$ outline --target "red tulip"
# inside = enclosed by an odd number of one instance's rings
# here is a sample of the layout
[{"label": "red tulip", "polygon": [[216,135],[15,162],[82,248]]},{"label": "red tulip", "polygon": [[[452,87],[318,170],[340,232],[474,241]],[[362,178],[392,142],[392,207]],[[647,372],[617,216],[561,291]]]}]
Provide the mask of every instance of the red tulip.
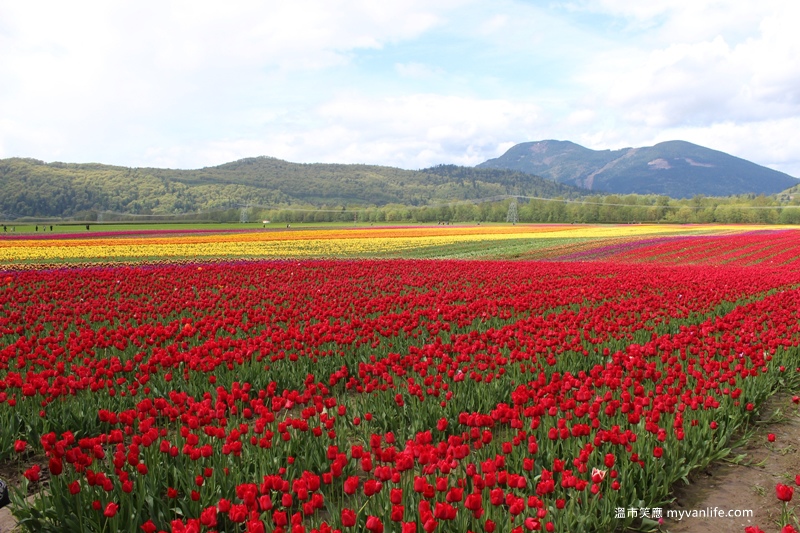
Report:
[{"label": "red tulip", "polygon": [[115,503],[111,502],[109,503],[108,503],[104,510],[104,516],[109,518],[114,517],[117,513],[119,506]]},{"label": "red tulip", "polygon": [[402,522],[401,531],[401,533],[417,533],[417,531],[416,522]]},{"label": "red tulip", "polygon": [[[234,500],[217,502],[225,519],[259,531],[270,516],[276,529],[298,533],[311,526],[328,533],[317,512],[327,506],[323,495],[345,492],[357,501],[359,488],[371,498],[372,525],[400,521],[399,529],[435,531],[462,507],[477,521],[520,515],[508,529],[548,529],[547,509],[566,509],[566,494],[584,499],[620,487],[633,468],[645,480],[657,466],[632,451],[653,449],[653,458],[685,459],[685,449],[707,450],[707,432],[723,420],[741,421],[755,400],[749,391],[774,385],[792,347],[800,342],[800,327],[795,316],[797,267],[743,268],[723,264],[713,254],[726,254],[729,264],[757,259],[762,241],[781,246],[771,252],[791,260],[783,251],[800,250],[799,233],[776,240],[762,235],[712,240],[723,252],[710,252],[709,240],[670,238],[614,250],[613,254],[647,261],[653,251],[663,251],[662,264],[683,254],[720,268],[616,263],[457,263],[432,261],[308,262],[165,266],[19,272],[1,294],[6,306],[2,328],[7,347],[0,360],[0,409],[44,412],[46,426],[63,427],[64,420],[47,420],[69,411],[76,398],[91,395],[102,408],[88,415],[97,432],[45,434],[40,439],[53,479],[76,489],[134,491],[145,480],[189,515],[161,517],[185,533],[212,521],[213,507],[202,510],[190,500],[204,500],[199,491],[259,470],[253,464],[266,454],[281,461],[264,479],[237,478]],[[136,509],[118,521],[124,530],[146,518]],[[421,503],[413,522],[405,522],[404,500]],[[274,514],[272,499],[278,494],[286,506]],[[342,511],[341,526],[351,519],[356,526],[356,513]],[[395,425],[390,414],[402,411],[407,423]],[[361,401],[377,414],[356,412]],[[61,492],[70,509],[81,503]],[[683,445],[666,448],[672,436]],[[353,399],[343,410],[338,398]],[[189,489],[183,495],[166,483]],[[414,470],[413,486],[403,480]],[[65,468],[72,478],[56,477]],[[564,457],[555,450],[575,450]]]},{"label": "red tulip", "polygon": [[794,492],[794,488],[788,485],[780,484],[780,483],[776,485],[776,495],[779,500],[787,502],[791,501]]},{"label": "red tulip", "polygon": [[25,471],[23,475],[31,482],[35,482],[39,481],[41,468],[36,464],[31,467]]},{"label": "red tulip", "polygon": [[63,471],[63,464],[61,459],[57,457],[50,457],[48,464],[48,469],[53,476],[59,476]]},{"label": "red tulip", "polygon": [[[247,515],[247,507],[242,504],[235,504],[231,506],[228,515],[230,520],[236,523],[242,523],[246,521]],[[279,512],[273,514],[274,521]],[[279,525],[276,521],[276,525]]]},{"label": "red tulip", "polygon": [[356,520],[356,513],[352,510],[347,508],[343,508],[341,512],[341,522],[344,527],[351,527],[355,526]]},{"label": "red tulip", "polygon": [[282,527],[288,524],[288,519],[286,511],[275,511],[272,516],[273,522],[277,527]]},{"label": "red tulip", "polygon": [[404,513],[404,506],[400,505],[392,505],[390,519],[395,522],[399,522],[403,521]]},{"label": "red tulip", "polygon": [[[257,519],[252,519],[247,522],[247,527],[246,531],[249,533],[266,533],[266,528],[261,520]],[[304,529],[302,530],[298,530],[297,533],[305,533]]]},{"label": "red tulip", "polygon": [[217,524],[217,509],[214,505],[206,508],[201,512],[200,519],[201,524],[209,528],[214,528]]},{"label": "red tulip", "polygon": [[654,447],[653,452],[653,456],[656,458],[661,458],[663,455],[663,448],[659,447]]},{"label": "red tulip", "polygon": [[351,476],[346,479],[344,483],[344,492],[349,495],[353,495],[357,491],[359,484],[359,480],[356,476]]},{"label": "red tulip", "polygon": [[383,533],[384,529],[384,525],[378,517],[371,515],[367,517],[365,528],[374,533]]}]

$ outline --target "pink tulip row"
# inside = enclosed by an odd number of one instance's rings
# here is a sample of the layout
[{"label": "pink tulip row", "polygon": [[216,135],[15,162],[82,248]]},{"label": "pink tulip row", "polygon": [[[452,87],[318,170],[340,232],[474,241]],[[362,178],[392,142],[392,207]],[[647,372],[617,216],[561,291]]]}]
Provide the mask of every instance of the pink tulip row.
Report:
[{"label": "pink tulip row", "polygon": [[655,262],[663,264],[757,265],[772,266],[792,265],[796,269],[795,263],[800,255],[800,232],[793,230],[743,233],[730,235],[663,237],[646,241],[635,241],[629,244],[619,245],[619,251],[608,250],[604,255],[604,260],[627,262]]}]

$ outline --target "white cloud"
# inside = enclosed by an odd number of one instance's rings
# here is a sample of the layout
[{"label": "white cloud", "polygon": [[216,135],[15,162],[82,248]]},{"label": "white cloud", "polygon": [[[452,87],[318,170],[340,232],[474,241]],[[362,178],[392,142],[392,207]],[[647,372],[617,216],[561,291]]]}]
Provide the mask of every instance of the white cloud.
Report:
[{"label": "white cloud", "polygon": [[[341,98],[325,104],[319,110],[319,115],[329,123],[343,125],[354,135],[362,149],[351,146],[351,151],[361,153],[364,161],[375,162],[380,160],[373,152],[373,147],[382,145],[371,140],[374,130],[380,131],[379,139],[390,141],[393,164],[421,166],[455,161],[460,164],[475,164],[484,161],[486,152],[494,149],[497,144],[510,138],[524,138],[535,133],[542,121],[540,108],[534,103],[424,94],[416,94],[398,98],[372,99],[361,96]],[[428,157],[420,157],[426,147],[431,149]]]},{"label": "white cloud", "polygon": [[795,177],[800,177],[800,154],[796,148],[800,143],[800,117],[794,116],[753,122],[722,122],[700,128],[680,127],[664,131],[652,139],[653,144],[668,140],[681,139],[729,153],[787,173]]},{"label": "white cloud", "polygon": [[504,14],[498,14],[493,16],[488,20],[479,26],[478,30],[481,34],[486,35],[494,34],[507,28],[509,24],[509,17]]},{"label": "white cloud", "polygon": [[440,68],[416,62],[411,62],[407,63],[399,63],[395,64],[395,69],[401,77],[416,79],[427,79],[439,77],[444,74],[444,70]]},{"label": "white cloud", "polygon": [[498,155],[515,143],[551,138],[572,140],[593,148],[639,146],[669,139],[685,139],[800,175],[800,138],[800,44],[793,24],[800,19],[800,3],[776,0],[732,4],[722,0],[657,0],[635,3],[624,0],[569,0],[545,6],[518,0],[480,2],[473,0],[410,1],[378,4],[365,0],[236,1],[227,4],[182,0],[119,3],[85,0],[70,3],[35,0],[0,4],[0,157],[27,156],[43,159],[194,168],[261,154],[302,162],[375,163],[415,168],[441,163],[475,164]]},{"label": "white cloud", "polygon": [[65,152],[77,157],[91,149],[75,145],[98,142],[110,154],[109,136],[125,143],[127,131],[149,131],[152,137],[181,135],[189,143],[192,134],[231,122],[231,114],[247,115],[242,109],[275,108],[282,99],[302,93],[286,82],[294,77],[348,65],[355,50],[380,49],[388,44],[415,38],[439,24],[443,13],[462,3],[458,0],[448,0],[431,5],[420,0],[379,5],[365,0],[238,1],[225,4],[179,0],[168,2],[146,0],[134,3],[111,3],[99,1],[51,2],[37,1],[2,4],[0,11],[0,113],[5,119],[0,131],[0,157],[39,150],[46,157]]},{"label": "white cloud", "polygon": [[311,112],[318,118],[314,124],[282,131],[266,131],[257,139],[231,139],[197,143],[189,147],[162,148],[158,146],[151,147],[148,156],[167,166],[185,166],[185,161],[198,161],[198,166],[211,165],[255,155],[269,155],[296,162],[359,163],[398,166],[404,168],[421,168],[443,163],[474,165],[500,154],[521,139],[542,135],[549,129],[536,104],[424,94],[418,94],[395,98],[371,98],[365,95],[353,94],[332,99]]},{"label": "white cloud", "polygon": [[[743,6],[711,1],[662,1],[641,3],[629,10],[624,9],[629,3],[618,0],[605,0],[599,5],[608,12],[627,18],[648,31],[642,41],[654,45],[649,50],[642,46],[625,45],[603,52],[602,59],[576,77],[592,96],[579,103],[577,109],[596,111],[598,119],[588,137],[598,145],[611,148],[649,143],[654,140],[683,139],[724,150],[799,175],[798,163],[788,152],[797,152],[798,140],[787,125],[796,124],[800,111],[800,48],[792,22],[800,17],[800,4],[768,0]],[[788,150],[775,150],[780,145],[792,147]]]},{"label": "white cloud", "polygon": [[[487,151],[492,151],[500,141],[528,136],[536,129],[541,110],[535,104],[510,102],[501,100],[485,100],[427,94],[418,94],[400,98],[373,100],[362,98],[341,99],[327,104],[319,111],[330,123],[345,124],[355,139],[348,149],[353,153],[360,153],[362,160],[375,162],[388,155],[396,164],[418,167],[448,162],[463,164],[476,164],[485,160]],[[378,125],[381,141],[374,142],[369,133],[369,124]]]},{"label": "white cloud", "polygon": [[577,126],[590,125],[597,120],[597,114],[594,110],[588,109],[580,109],[570,113],[565,120],[570,126]]},{"label": "white cloud", "polygon": [[581,0],[567,4],[573,10],[612,15],[626,21],[625,32],[635,34],[639,42],[657,42],[666,43],[690,42],[710,40],[719,35],[723,35],[728,40],[737,41],[751,35],[753,28],[753,21],[760,21],[765,17],[784,9],[791,3],[786,0],[761,0],[757,2],[740,2],[733,4],[727,0],[650,0],[646,2],[632,2],[628,0]]}]

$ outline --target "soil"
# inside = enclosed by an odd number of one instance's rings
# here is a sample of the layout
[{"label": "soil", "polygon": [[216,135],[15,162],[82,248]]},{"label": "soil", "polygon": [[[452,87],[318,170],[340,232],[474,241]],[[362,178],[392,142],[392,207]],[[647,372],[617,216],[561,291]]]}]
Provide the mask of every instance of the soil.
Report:
[{"label": "soil", "polygon": [[0,509],[0,533],[16,533],[15,528],[17,523],[11,514],[8,507],[3,507],[5,508]]},{"label": "soil", "polygon": [[[16,521],[11,514],[9,506],[0,509],[0,533],[9,533],[13,531],[16,525]],[[8,478],[3,477],[4,481]]]},{"label": "soil", "polygon": [[7,507],[0,510],[0,533],[11,533],[16,525],[16,522],[11,515]]},{"label": "soil", "polygon": [[[705,511],[705,517],[684,516],[682,520],[665,518],[660,530],[666,533],[720,533],[743,532],[746,526],[757,526],[767,533],[780,532],[783,503],[777,499],[775,487],[779,483],[791,486],[800,491],[795,484],[795,476],[800,473],[800,408],[792,402],[790,395],[779,394],[767,401],[754,434],[742,447],[734,449],[726,461],[721,461],[692,476],[689,485],[679,485],[675,487],[675,502],[668,508],[681,511]],[[738,510],[752,510],[752,516],[728,517],[719,514]],[[796,516],[800,492],[789,504],[790,511]],[[775,441],[770,443],[767,436],[771,433],[775,435]],[[796,518],[791,523],[797,527]]]},{"label": "soil", "polygon": [[[17,463],[10,463],[0,464],[0,478],[4,480],[10,487],[14,486],[18,486],[23,478],[22,475],[25,470],[34,464],[39,464],[42,469],[42,481],[34,484],[30,484],[28,492],[30,500],[35,492],[39,490],[47,480],[49,474],[45,467],[46,463],[43,455],[29,457],[24,461]],[[17,533],[21,530],[16,529],[17,523],[10,511],[10,506],[0,509],[0,533]]]}]

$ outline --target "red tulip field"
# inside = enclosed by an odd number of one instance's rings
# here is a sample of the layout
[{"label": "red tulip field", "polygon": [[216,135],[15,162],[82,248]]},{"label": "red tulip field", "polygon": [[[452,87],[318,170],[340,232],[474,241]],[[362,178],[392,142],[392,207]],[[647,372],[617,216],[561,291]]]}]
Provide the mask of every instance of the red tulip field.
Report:
[{"label": "red tulip field", "polygon": [[[741,266],[735,261],[691,265],[674,261],[675,241],[658,249],[669,261],[536,262],[381,259],[303,259],[132,266],[121,264],[5,271],[0,279],[0,463],[25,472],[12,492],[12,508],[22,531],[153,532],[481,532],[654,530],[658,520],[617,514],[619,508],[662,506],[675,483],[724,455],[770,395],[798,387],[800,355],[800,272],[788,266]],[[720,247],[718,257],[730,257],[732,247]],[[752,246],[757,239],[741,236],[741,246]]]}]

